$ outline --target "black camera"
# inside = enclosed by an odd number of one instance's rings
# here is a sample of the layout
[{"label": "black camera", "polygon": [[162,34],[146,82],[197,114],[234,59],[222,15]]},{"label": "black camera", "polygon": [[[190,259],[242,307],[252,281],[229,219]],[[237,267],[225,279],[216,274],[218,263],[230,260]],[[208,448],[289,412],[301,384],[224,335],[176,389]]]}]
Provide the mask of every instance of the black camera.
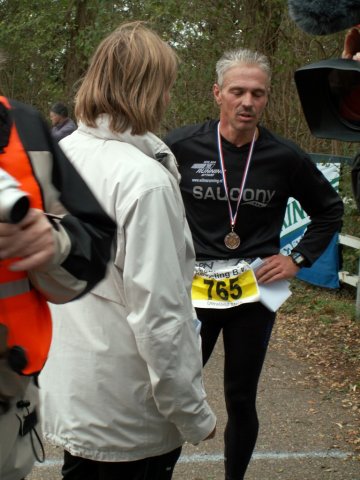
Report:
[{"label": "black camera", "polygon": [[30,203],[28,194],[19,189],[19,183],[10,175],[4,170],[0,168],[0,222],[17,223],[21,221],[26,215],[30,207]]},{"label": "black camera", "polygon": [[295,72],[295,81],[302,108],[308,125],[311,132],[315,137],[355,142],[360,141],[360,62],[346,59],[329,59],[304,66]]}]

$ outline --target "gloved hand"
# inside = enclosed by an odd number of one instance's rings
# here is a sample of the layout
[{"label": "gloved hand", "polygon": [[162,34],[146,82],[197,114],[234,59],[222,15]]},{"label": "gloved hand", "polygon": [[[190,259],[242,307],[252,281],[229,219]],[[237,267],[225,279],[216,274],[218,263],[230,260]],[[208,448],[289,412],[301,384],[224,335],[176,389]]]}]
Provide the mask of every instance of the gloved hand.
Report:
[{"label": "gloved hand", "polygon": [[24,393],[24,382],[21,381],[21,377],[12,369],[8,361],[8,352],[7,343],[8,329],[4,324],[0,324],[0,414],[4,413],[8,410],[11,399]]}]

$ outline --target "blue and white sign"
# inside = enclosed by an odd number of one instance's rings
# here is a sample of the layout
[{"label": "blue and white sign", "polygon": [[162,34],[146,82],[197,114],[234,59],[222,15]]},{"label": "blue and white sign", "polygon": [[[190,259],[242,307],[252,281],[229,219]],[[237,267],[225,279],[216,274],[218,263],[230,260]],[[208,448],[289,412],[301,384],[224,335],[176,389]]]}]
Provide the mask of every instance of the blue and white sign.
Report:
[{"label": "blue and white sign", "polygon": [[[310,268],[302,268],[296,277],[315,285],[330,288],[339,288],[339,281],[338,277],[339,267],[338,233],[333,238],[326,250]],[[299,242],[306,230],[307,225],[310,223],[310,219],[306,213],[295,199],[289,198],[280,238],[281,253],[288,255],[291,251]],[[340,163],[318,163],[317,166],[334,188],[338,191],[339,187],[340,173]]]}]

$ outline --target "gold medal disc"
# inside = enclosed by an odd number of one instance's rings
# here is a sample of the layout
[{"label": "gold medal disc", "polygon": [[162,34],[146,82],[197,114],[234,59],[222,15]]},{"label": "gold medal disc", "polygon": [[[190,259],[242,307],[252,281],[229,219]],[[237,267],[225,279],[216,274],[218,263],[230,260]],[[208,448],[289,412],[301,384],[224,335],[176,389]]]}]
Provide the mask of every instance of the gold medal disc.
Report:
[{"label": "gold medal disc", "polygon": [[240,243],[240,238],[237,233],[236,233],[232,231],[226,235],[224,239],[225,246],[230,249],[233,250],[239,247]]}]

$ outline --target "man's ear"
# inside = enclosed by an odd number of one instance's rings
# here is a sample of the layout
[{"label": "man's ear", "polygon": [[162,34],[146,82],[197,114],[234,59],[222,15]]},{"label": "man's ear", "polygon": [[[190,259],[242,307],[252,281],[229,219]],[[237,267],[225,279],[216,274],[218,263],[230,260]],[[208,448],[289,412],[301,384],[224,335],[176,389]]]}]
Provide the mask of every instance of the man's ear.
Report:
[{"label": "man's ear", "polygon": [[216,105],[221,105],[221,89],[220,87],[216,82],[213,86],[213,93],[215,101],[218,104]]},{"label": "man's ear", "polygon": [[270,101],[271,91],[270,86],[267,90],[267,101],[266,105],[267,107]]}]

